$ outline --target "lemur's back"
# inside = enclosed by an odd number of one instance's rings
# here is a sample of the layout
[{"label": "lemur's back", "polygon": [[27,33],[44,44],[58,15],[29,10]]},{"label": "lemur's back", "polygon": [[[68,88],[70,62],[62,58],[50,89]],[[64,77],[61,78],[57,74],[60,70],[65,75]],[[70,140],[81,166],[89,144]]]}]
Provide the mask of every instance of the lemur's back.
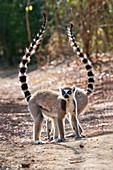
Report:
[{"label": "lemur's back", "polygon": [[32,96],[29,102],[30,103],[36,102],[41,108],[43,112],[46,111],[44,112],[48,112],[48,113],[51,117],[55,117],[53,116],[57,117],[58,112],[62,111],[61,110],[61,99],[58,99],[59,93],[60,92],[56,92],[51,90],[40,90],[36,92],[32,95]]}]

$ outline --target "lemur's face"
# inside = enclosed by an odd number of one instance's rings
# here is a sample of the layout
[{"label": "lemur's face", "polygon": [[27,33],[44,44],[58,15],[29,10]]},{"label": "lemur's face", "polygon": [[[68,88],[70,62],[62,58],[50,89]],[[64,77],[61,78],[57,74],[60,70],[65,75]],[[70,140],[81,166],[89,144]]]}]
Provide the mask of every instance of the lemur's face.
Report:
[{"label": "lemur's face", "polygon": [[71,87],[67,87],[63,88],[60,88],[60,94],[61,98],[67,99],[70,98],[70,95],[71,97],[74,90],[74,88],[73,87],[69,88]]},{"label": "lemur's face", "polygon": [[61,89],[62,96],[65,98],[69,98],[72,93],[72,89],[70,88],[63,88],[65,89]]}]

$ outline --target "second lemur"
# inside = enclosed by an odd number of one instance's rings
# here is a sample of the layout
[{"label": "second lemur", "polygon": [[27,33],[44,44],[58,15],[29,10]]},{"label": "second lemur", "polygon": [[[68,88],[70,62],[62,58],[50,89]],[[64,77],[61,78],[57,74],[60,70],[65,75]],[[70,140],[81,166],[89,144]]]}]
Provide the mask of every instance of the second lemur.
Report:
[{"label": "second lemur", "polygon": [[68,115],[70,116],[72,127],[75,131],[76,135],[77,138],[81,138],[81,134],[83,129],[82,128],[80,124],[78,119],[78,115],[83,111],[86,106],[88,102],[88,98],[91,93],[92,93],[94,84],[94,76],[91,64],[86,55],[87,54],[84,54],[82,49],[80,49],[76,42],[72,32],[73,24],[70,24],[70,28],[67,28],[67,31],[70,44],[73,49],[73,51],[77,53],[77,54],[81,59],[83,63],[84,64],[87,71],[88,81],[88,87],[86,91],[75,86],[72,87],[60,88],[60,98],[65,100],[68,106],[66,111],[71,113]]}]

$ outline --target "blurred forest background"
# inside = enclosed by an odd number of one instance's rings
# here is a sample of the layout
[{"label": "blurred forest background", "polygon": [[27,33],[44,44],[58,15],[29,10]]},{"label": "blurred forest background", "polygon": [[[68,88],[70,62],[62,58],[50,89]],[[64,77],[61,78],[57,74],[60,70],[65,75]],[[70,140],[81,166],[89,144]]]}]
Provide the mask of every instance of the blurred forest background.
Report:
[{"label": "blurred forest background", "polygon": [[[98,57],[104,55],[108,56],[109,60],[112,60],[113,44],[113,0],[5,0],[0,3],[0,67],[5,68],[11,66],[17,66],[19,62],[21,57],[24,53],[25,48],[28,47],[31,41],[39,30],[43,21],[42,12],[45,11],[48,17],[48,23],[47,30],[44,36],[43,43],[42,43],[38,52],[34,57],[32,62],[37,63],[38,66],[47,64],[53,61],[65,59],[73,56],[72,50],[69,46],[67,38],[66,26],[68,26],[71,21],[74,23],[74,33],[76,38],[80,45],[84,50],[87,54],[92,63],[95,64],[98,62]],[[104,61],[101,59],[99,64]]]}]

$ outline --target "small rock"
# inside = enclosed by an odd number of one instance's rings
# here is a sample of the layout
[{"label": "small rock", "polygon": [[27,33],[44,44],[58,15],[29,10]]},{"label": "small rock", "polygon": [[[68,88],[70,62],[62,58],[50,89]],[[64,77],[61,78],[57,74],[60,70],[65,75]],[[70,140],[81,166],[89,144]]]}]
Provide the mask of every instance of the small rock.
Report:
[{"label": "small rock", "polygon": [[82,144],[79,145],[80,148],[84,148],[84,145]]},{"label": "small rock", "polygon": [[30,166],[30,164],[28,163],[22,163],[21,166],[23,168],[29,168]]}]

